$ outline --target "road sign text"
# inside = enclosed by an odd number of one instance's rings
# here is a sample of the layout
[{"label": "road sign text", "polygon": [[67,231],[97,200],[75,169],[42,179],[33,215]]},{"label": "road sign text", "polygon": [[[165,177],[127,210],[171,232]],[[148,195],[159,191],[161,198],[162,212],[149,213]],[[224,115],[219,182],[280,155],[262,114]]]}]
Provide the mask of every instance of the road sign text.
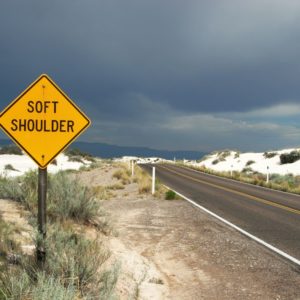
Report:
[{"label": "road sign text", "polygon": [[13,131],[19,131],[24,132],[28,131],[31,132],[35,131],[40,132],[74,132],[74,121],[72,120],[54,120],[32,119],[12,119],[11,124],[12,124],[11,129]]}]

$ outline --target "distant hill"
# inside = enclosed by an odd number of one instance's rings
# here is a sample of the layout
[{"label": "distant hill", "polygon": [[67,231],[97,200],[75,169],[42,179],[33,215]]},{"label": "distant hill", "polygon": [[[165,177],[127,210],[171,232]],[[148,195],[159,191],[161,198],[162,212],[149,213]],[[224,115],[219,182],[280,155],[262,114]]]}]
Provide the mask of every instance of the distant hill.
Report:
[{"label": "distant hill", "polygon": [[194,160],[199,159],[205,155],[206,153],[201,152],[197,151],[179,151],[159,150],[143,147],[131,147],[119,146],[102,143],[75,142],[70,147],[78,148],[83,151],[85,151],[95,156],[98,156],[104,158],[109,158],[126,156],[149,157],[159,157],[172,160],[175,158],[178,159],[183,159]]},{"label": "distant hill", "polygon": [[[172,160],[175,158],[178,159],[183,159],[194,160],[199,159],[207,153],[196,151],[179,151],[159,150],[143,147],[131,147],[119,146],[102,143],[76,142],[76,141],[71,144],[70,148],[77,148],[94,156],[105,158],[112,158],[126,156],[151,157],[159,157]],[[6,139],[0,139],[0,146],[8,145],[14,143],[10,140]]]}]

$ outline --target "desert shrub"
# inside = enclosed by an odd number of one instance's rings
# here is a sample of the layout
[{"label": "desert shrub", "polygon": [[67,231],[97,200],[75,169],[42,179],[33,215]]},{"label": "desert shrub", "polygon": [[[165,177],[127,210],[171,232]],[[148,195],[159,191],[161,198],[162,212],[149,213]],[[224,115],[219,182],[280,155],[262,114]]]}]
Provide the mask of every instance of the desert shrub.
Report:
[{"label": "desert shrub", "polygon": [[290,188],[295,188],[299,186],[300,184],[299,180],[299,176],[293,176],[292,174],[282,175],[277,174],[273,174],[270,176],[270,180],[279,187],[282,186],[286,187],[287,186]]},{"label": "desert shrub", "polygon": [[69,218],[74,219],[78,221],[85,222],[90,222],[95,223],[97,218],[99,215],[100,204],[95,197],[95,194],[92,190],[85,186],[82,186],[76,179],[72,179],[63,172],[60,172],[55,175],[50,176],[49,181],[48,204],[48,213],[50,217],[54,218],[65,219]]},{"label": "desert shrub", "polygon": [[53,159],[50,164],[55,165],[57,165],[57,160],[55,159]]},{"label": "desert shrub", "polygon": [[[69,228],[64,228],[57,225],[48,227],[48,231],[45,244],[47,251],[47,259],[41,270],[33,257],[23,257],[22,261],[19,265],[13,266],[6,264],[0,264],[0,299],[34,299],[38,300],[45,299],[108,299],[113,296],[114,291],[114,287],[118,277],[118,269],[115,265],[109,270],[98,271],[109,256],[109,252],[96,240],[91,240],[87,239],[82,235]],[[39,233],[36,237],[36,244],[40,239]],[[107,296],[98,298],[100,295]]]},{"label": "desert shrub", "polygon": [[0,178],[0,198],[7,199],[9,199],[19,201],[23,198],[22,191],[18,179],[13,178],[1,177]]},{"label": "desert shrub", "polygon": [[103,164],[103,162],[101,161],[96,161],[96,160],[90,163],[91,164],[81,166],[79,170],[82,171],[90,171],[97,168],[101,167]]},{"label": "desert shrub", "polygon": [[119,183],[118,183],[111,185],[107,186],[107,189],[112,190],[120,190],[125,188],[123,184]]},{"label": "desert shrub", "polygon": [[109,253],[103,249],[97,240],[88,240],[82,235],[75,232],[74,230],[65,228],[56,225],[49,227],[46,240],[47,258],[44,268],[47,273],[60,280],[64,286],[73,285],[82,292],[86,291],[90,283],[95,283],[97,279],[97,272],[99,267],[106,261],[109,256]]},{"label": "desert shrub", "polygon": [[293,163],[298,160],[300,159],[300,152],[298,151],[292,151],[289,153],[284,153],[280,155],[280,160],[281,164],[284,164]]},{"label": "desert shrub", "polygon": [[176,193],[172,190],[168,190],[165,194],[165,199],[168,200],[174,200],[176,197]]},{"label": "desert shrub", "polygon": [[76,296],[77,292],[74,286],[71,285],[65,286],[61,283],[60,279],[56,278],[52,276],[48,276],[44,273],[43,272],[39,272],[37,276],[37,280],[36,285],[34,285],[32,289],[31,296],[33,300],[51,300],[55,299],[66,300],[71,300],[76,299]]},{"label": "desert shrub", "polygon": [[240,157],[240,153],[241,152],[237,151],[234,156],[234,159],[236,159]]},{"label": "desert shrub", "polygon": [[253,169],[250,167],[245,167],[244,169],[243,167],[242,173],[253,173]]},{"label": "desert shrub", "polygon": [[13,239],[14,230],[13,225],[9,224],[5,222],[0,218],[0,262],[2,261],[1,260],[5,260],[8,254],[16,253],[20,253],[20,247],[19,243],[15,242]]},{"label": "desert shrub", "polygon": [[113,195],[110,189],[106,186],[102,186],[98,185],[99,186],[94,186],[90,187],[90,188],[97,197],[98,199],[102,200],[106,200],[110,199]]},{"label": "desert shrub", "polygon": [[221,161],[218,159],[216,159],[212,161],[212,164],[215,165],[219,163]]},{"label": "desert shrub", "polygon": [[130,179],[130,174],[131,174],[129,170],[124,167],[122,168],[117,170],[113,173],[112,177],[122,181],[121,182],[125,185],[131,182]]},{"label": "desert shrub", "polygon": [[84,163],[83,160],[84,159],[80,156],[69,156],[68,159],[70,162],[75,162]]},{"label": "desert shrub", "polygon": [[69,161],[78,161],[80,157],[82,160],[82,158],[89,161],[94,162],[96,161],[93,157],[92,155],[77,148],[72,148],[74,149],[69,148],[71,149],[67,149],[64,153],[69,159]]},{"label": "desert shrub", "polygon": [[[55,220],[73,219],[80,222],[89,222],[97,225],[97,220],[100,214],[100,204],[96,197],[96,193],[91,189],[85,186],[82,186],[77,180],[70,177],[64,172],[60,172],[56,174],[49,174],[48,179],[47,213],[50,219]],[[19,201],[25,205],[25,207],[35,215],[37,214],[38,182],[38,176],[36,171],[27,172],[22,178],[16,179],[0,178],[0,197]]]},{"label": "desert shrub", "polygon": [[263,156],[267,159],[269,159],[274,157],[278,154],[275,152],[264,152]]},{"label": "desert shrub", "polygon": [[6,265],[1,266],[0,273],[0,299],[30,299],[32,280],[25,270],[18,268],[10,268]]},{"label": "desert shrub", "polygon": [[18,146],[14,145],[7,145],[0,148],[0,154],[10,154],[21,155],[23,154],[21,149]]},{"label": "desert shrub", "polygon": [[16,169],[10,164],[6,164],[4,167],[5,171],[6,170],[16,171]]},{"label": "desert shrub", "polygon": [[225,160],[227,156],[228,157],[231,153],[231,151],[229,150],[226,150],[218,152],[218,155],[219,159]]},{"label": "desert shrub", "polygon": [[246,166],[249,166],[255,163],[255,161],[251,160],[250,160],[246,162]]}]

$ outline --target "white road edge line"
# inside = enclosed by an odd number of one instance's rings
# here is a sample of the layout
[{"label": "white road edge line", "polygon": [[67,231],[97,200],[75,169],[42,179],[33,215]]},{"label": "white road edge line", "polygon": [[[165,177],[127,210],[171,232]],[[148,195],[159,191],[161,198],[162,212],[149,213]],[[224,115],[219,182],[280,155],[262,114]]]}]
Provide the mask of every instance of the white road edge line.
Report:
[{"label": "white road edge line", "polygon": [[297,265],[300,266],[300,260],[299,260],[292,256],[277,248],[257,237],[249,233],[241,228],[237,226],[225,219],[214,213],[190,199],[182,194],[171,188],[166,185],[164,185],[166,188],[172,190],[181,197],[192,204],[193,205],[199,208],[222,222],[238,231],[244,235],[252,239],[274,252]]}]

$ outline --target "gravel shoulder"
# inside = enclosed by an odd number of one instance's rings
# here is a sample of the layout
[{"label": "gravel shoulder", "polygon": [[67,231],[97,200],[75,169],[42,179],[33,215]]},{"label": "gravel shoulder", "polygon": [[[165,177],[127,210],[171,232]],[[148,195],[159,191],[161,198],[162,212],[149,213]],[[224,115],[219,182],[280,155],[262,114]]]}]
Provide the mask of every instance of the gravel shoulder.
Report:
[{"label": "gravel shoulder", "polygon": [[[119,275],[116,287],[116,293],[120,299],[178,299],[182,300],[203,299],[300,299],[300,270],[263,247],[223,224],[183,200],[164,200],[148,194],[139,194],[137,183],[128,183],[117,189],[109,188],[109,200],[100,200],[114,229],[114,234],[100,236],[112,253],[104,268],[117,264],[119,268]],[[23,245],[24,251],[33,251],[32,245],[28,244],[30,233],[32,229],[28,224],[24,212],[17,203],[7,200],[0,200],[0,213],[5,221],[13,223],[20,228],[16,237]],[[112,176],[118,167],[105,163],[102,167],[88,171],[80,172],[75,175],[83,184],[101,190],[105,187],[111,187],[118,186],[118,180]],[[87,229],[87,234],[96,234],[92,228]]]},{"label": "gravel shoulder", "polygon": [[[232,229],[227,227],[183,200],[175,200],[169,201],[155,198],[147,194],[139,195],[137,184],[133,183],[127,185],[121,190],[115,191],[112,198],[102,202],[102,206],[110,215],[117,233],[117,237],[107,237],[114,259],[121,262],[120,279],[117,285],[120,299],[134,298],[139,299],[300,299],[300,273],[298,269],[261,246]],[[106,168],[96,169],[89,172],[80,173],[80,177],[85,184],[97,186],[107,182],[107,176],[113,174],[114,167],[106,165]],[[85,178],[93,178],[92,181]]]}]

